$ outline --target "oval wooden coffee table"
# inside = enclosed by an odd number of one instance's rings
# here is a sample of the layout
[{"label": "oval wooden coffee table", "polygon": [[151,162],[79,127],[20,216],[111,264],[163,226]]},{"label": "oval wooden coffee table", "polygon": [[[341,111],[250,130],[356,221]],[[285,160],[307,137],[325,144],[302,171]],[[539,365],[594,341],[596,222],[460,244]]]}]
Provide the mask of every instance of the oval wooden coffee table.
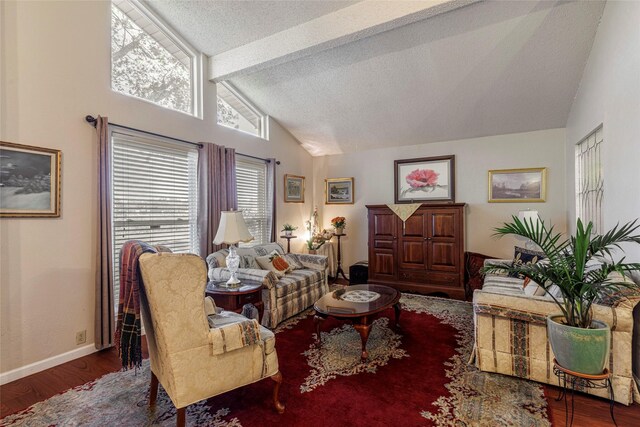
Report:
[{"label": "oval wooden coffee table", "polygon": [[320,342],[320,325],[327,317],[331,317],[342,320],[348,320],[352,322],[355,329],[360,334],[362,347],[361,357],[363,361],[369,357],[366,347],[372,323],[377,314],[393,306],[395,313],[395,323],[399,328],[400,306],[400,292],[393,288],[387,286],[372,284],[366,285],[355,285],[331,292],[319,299],[314,305],[316,314],[314,320],[316,325],[317,341]]}]

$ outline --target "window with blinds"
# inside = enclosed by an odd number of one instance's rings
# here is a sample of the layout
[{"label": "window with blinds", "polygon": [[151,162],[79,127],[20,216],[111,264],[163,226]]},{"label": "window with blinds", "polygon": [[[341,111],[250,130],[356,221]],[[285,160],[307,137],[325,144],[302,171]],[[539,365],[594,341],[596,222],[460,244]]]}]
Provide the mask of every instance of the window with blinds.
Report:
[{"label": "window with blinds", "polygon": [[175,252],[187,252],[198,253],[197,224],[197,167],[198,151],[197,147],[168,141],[158,138],[150,139],[128,134],[112,132],[113,153],[112,174],[112,215],[114,270],[114,298],[117,306],[119,290],[119,263],[120,249],[126,241],[135,239],[156,245],[165,245]]},{"label": "window with blinds", "polygon": [[241,243],[240,246],[249,246],[257,244],[269,243],[271,235],[271,224],[272,219],[270,197],[273,191],[269,188],[270,184],[267,179],[267,165],[265,161],[251,159],[237,154],[236,159],[236,172],[237,188],[238,210],[242,211],[245,221],[254,240],[246,244]]},{"label": "window with blinds", "polygon": [[603,225],[602,208],[604,193],[604,185],[603,172],[601,160],[601,146],[603,141],[602,130],[602,124],[599,127],[576,145],[575,154],[576,198],[576,215],[586,224],[591,221],[593,224],[593,234],[600,234],[603,230]]}]

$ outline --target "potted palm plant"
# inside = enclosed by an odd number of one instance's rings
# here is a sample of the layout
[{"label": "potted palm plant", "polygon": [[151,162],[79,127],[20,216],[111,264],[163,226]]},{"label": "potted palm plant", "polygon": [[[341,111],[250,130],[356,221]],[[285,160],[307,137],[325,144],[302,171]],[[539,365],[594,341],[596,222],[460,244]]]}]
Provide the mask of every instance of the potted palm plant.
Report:
[{"label": "potted palm plant", "polygon": [[[593,227],[591,221],[586,227],[578,218],[575,236],[565,238],[551,226],[547,228],[542,221],[522,220],[513,215],[513,221],[495,229],[495,236],[513,235],[528,238],[539,247],[546,259],[534,264],[499,264],[485,268],[485,272],[505,271],[528,278],[544,288],[559,308],[561,313],[547,317],[547,326],[550,344],[558,363],[567,369],[587,374],[600,374],[608,362],[610,343],[610,326],[592,318],[592,306],[599,297],[610,296],[626,287],[638,291],[638,285],[624,278],[624,273],[640,269],[640,263],[624,263],[624,257],[617,257],[614,251],[621,250],[621,243],[640,243],[640,234],[636,233],[640,226],[637,219],[622,226],[618,225],[603,235],[592,235]],[[559,292],[548,292],[553,285],[557,286]]]}]

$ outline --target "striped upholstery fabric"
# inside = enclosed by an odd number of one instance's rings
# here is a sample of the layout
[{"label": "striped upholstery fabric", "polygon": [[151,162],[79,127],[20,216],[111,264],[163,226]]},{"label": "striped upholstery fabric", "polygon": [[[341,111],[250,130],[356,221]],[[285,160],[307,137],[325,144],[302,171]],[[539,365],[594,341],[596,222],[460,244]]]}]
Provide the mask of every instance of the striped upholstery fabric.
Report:
[{"label": "striped upholstery fabric", "polygon": [[300,269],[286,274],[285,276],[280,279],[276,286],[276,295],[279,299],[289,294],[296,293],[313,285],[322,280],[323,271]]},{"label": "striped upholstery fabric", "polygon": [[[504,278],[488,277],[482,290],[476,290],[473,296],[475,335],[475,363],[479,370],[515,376],[558,386],[558,379],[553,373],[553,353],[547,338],[546,319],[548,315],[560,313],[557,305],[547,297],[535,296],[526,296],[523,291],[517,292],[517,286],[522,287],[522,280],[510,277],[511,285]],[[634,328],[640,328],[640,323],[634,320],[634,309],[638,318],[640,315],[640,295],[621,295],[615,302],[609,301],[607,305],[593,304],[594,318],[605,322],[611,326],[612,332],[611,352],[609,370],[613,373],[612,381],[616,401],[626,405],[640,401],[640,394],[637,383],[634,379],[633,360],[638,357],[638,350],[633,348],[633,340]],[[605,389],[590,389],[586,392],[602,397],[608,397]]]},{"label": "striped upholstery fabric", "polygon": [[[264,313],[261,322],[263,326],[274,328],[282,321],[303,311],[315,303],[320,297],[329,292],[326,272],[328,265],[327,257],[322,255],[296,254],[304,268],[295,270],[278,279],[272,271],[247,268],[240,268],[237,273],[239,280],[251,280],[263,283],[262,298],[264,305]],[[227,280],[230,276],[229,271],[222,266],[222,261],[227,254],[226,250],[211,253],[207,258],[209,280],[218,281]],[[249,248],[243,248],[243,255],[250,255],[249,250],[253,250],[256,256],[264,256],[275,250],[279,253],[283,253],[281,246],[277,242],[264,245],[259,245]]]}]

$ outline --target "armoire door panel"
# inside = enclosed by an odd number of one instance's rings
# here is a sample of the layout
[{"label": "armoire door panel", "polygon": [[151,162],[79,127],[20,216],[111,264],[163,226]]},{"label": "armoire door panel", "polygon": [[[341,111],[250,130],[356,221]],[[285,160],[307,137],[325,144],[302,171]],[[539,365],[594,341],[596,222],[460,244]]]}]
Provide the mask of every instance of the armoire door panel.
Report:
[{"label": "armoire door panel", "polygon": [[373,273],[378,277],[391,276],[391,277],[395,276],[395,268],[394,253],[390,252],[391,253],[376,252],[374,256],[375,258],[373,265],[374,265]]},{"label": "armoire door panel", "polygon": [[374,248],[379,249],[393,249],[394,247],[394,241],[392,240],[388,240],[376,239],[374,242]]},{"label": "armoire door panel", "polygon": [[450,242],[431,242],[428,258],[429,270],[446,271],[450,271],[454,272],[458,270],[458,245]]},{"label": "armoire door panel", "polygon": [[385,237],[390,238],[394,238],[396,235],[396,215],[392,213],[388,214],[374,213],[372,218],[373,226],[373,235],[377,238]]},{"label": "armoire door panel", "polygon": [[431,233],[430,237],[435,238],[455,238],[457,234],[457,225],[458,221],[456,212],[430,212],[431,224]]},{"label": "armoire door panel", "polygon": [[403,229],[402,237],[425,237],[427,232],[426,227],[426,223],[424,220],[424,214],[416,212],[404,222]]},{"label": "armoire door panel", "polygon": [[422,240],[411,241],[403,240],[401,243],[400,264],[400,268],[424,269],[426,268],[425,249],[424,244]]}]

